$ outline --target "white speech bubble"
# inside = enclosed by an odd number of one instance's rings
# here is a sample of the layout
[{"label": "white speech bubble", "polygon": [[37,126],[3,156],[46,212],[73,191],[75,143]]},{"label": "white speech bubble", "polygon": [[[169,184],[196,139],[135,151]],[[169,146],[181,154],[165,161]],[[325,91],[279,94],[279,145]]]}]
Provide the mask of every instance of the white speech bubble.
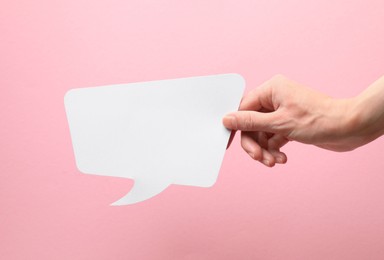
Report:
[{"label": "white speech bubble", "polygon": [[222,118],[226,113],[237,110],[243,93],[245,81],[238,73],[217,75],[115,85],[76,89],[69,90],[65,96],[65,105],[77,167],[82,173],[134,179],[134,185],[130,192],[112,205],[125,205],[142,201],[158,194],[172,184],[206,187],[210,187],[216,182],[230,133],[222,124]]}]

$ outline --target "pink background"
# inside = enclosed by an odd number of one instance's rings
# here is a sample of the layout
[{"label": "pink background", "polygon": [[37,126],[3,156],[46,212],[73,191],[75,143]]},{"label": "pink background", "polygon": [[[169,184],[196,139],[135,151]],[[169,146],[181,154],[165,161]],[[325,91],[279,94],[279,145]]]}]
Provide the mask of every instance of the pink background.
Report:
[{"label": "pink background", "polygon": [[333,153],[297,143],[289,143],[285,149],[289,157],[288,164],[270,169],[252,161],[240,148],[238,136],[226,154],[218,181],[212,189],[173,186],[155,198],[133,206],[113,207],[107,206],[126,193],[132,185],[132,180],[79,174],[76,168],[63,103],[64,93],[71,88],[233,72],[241,73],[247,81],[247,90],[252,89],[275,74],[280,73],[336,97],[350,97],[360,92],[384,72],[384,4],[383,0],[363,1],[315,1],[301,0],[217,1],[135,0],[131,1],[41,0],[2,1],[0,11],[0,178],[0,259],[384,259],[384,175],[383,138],[351,153]]}]

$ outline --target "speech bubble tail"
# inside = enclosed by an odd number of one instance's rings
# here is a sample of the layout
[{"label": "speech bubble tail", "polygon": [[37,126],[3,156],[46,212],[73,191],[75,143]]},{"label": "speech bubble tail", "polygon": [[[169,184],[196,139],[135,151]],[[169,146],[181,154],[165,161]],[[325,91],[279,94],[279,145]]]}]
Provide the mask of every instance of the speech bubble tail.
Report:
[{"label": "speech bubble tail", "polygon": [[146,200],[160,193],[164,190],[170,185],[169,183],[165,183],[149,181],[139,180],[135,180],[135,182],[133,188],[123,197],[111,204],[111,206],[119,206],[132,204]]}]

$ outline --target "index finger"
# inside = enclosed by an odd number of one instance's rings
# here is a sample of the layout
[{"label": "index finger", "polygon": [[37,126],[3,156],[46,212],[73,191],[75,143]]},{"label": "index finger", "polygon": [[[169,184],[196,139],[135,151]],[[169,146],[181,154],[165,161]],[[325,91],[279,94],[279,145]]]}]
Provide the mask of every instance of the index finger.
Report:
[{"label": "index finger", "polygon": [[275,109],[274,105],[273,104],[273,77],[272,79],[265,82],[259,86],[252,90],[246,95],[243,98],[240,105],[239,110],[245,110],[262,111],[263,109],[269,111],[274,111]]}]

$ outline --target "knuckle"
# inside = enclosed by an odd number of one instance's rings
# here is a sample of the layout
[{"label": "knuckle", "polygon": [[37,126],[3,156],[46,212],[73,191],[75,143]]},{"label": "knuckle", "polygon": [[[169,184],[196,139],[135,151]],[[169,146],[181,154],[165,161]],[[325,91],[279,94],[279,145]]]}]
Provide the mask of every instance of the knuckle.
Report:
[{"label": "knuckle", "polygon": [[245,130],[249,130],[253,129],[254,125],[254,123],[252,117],[250,113],[247,113],[244,118],[243,122],[243,126]]},{"label": "knuckle", "polygon": [[269,82],[271,86],[276,87],[281,87],[285,85],[289,82],[289,79],[285,76],[281,74],[277,74],[275,75],[271,78]]},{"label": "knuckle", "polygon": [[268,141],[268,148],[273,149],[277,149],[278,147],[278,141],[276,139],[272,138]]},{"label": "knuckle", "polygon": [[272,77],[272,81],[279,82],[283,82],[288,79],[283,75],[281,74],[277,74]]}]

